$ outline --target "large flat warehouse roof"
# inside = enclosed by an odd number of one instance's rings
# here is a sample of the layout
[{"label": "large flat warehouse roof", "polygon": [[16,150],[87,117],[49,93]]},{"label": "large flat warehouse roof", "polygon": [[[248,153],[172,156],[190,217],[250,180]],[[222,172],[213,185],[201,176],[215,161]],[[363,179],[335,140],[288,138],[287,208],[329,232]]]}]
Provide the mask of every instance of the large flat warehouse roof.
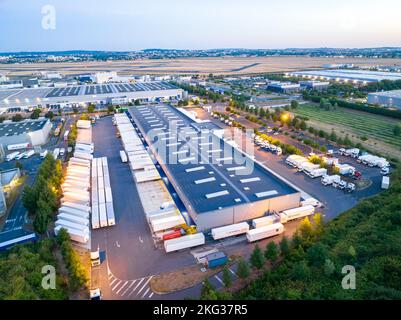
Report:
[{"label": "large flat warehouse roof", "polygon": [[184,203],[190,204],[192,210],[199,214],[237,205],[245,204],[298,192],[236,149],[215,135],[208,131],[198,129],[194,121],[176,109],[168,105],[160,105],[158,106],[143,106],[130,108],[130,113],[138,127],[153,150],[157,159],[178,192],[186,197]]},{"label": "large flat warehouse roof", "polygon": [[49,120],[45,119],[47,120],[27,120],[19,122],[15,122],[3,123],[0,124],[0,137],[18,135],[35,131],[41,130]]},{"label": "large flat warehouse roof", "polygon": [[83,85],[59,87],[55,88],[50,87],[46,88],[29,88],[0,90],[0,107],[11,107],[50,103],[74,101],[84,100],[88,98],[92,99],[97,97],[101,98],[110,97],[118,97],[135,93],[156,92],[161,92],[171,90],[178,90],[178,88],[166,82],[130,83],[116,83],[93,85]]},{"label": "large flat warehouse roof", "polygon": [[287,74],[293,76],[297,76],[322,79],[333,80],[346,80],[362,82],[378,82],[384,80],[401,80],[401,73],[381,72],[374,71],[356,70],[347,70],[338,69],[334,70],[316,70],[293,72]]}]

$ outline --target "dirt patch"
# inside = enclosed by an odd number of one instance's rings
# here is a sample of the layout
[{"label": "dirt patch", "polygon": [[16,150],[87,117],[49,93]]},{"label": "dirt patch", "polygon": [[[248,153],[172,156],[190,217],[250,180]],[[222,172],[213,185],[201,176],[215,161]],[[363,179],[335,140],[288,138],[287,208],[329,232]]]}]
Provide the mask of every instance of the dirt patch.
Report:
[{"label": "dirt patch", "polygon": [[200,283],[206,279],[218,273],[226,267],[230,266],[239,258],[236,256],[230,256],[227,265],[212,269],[205,268],[202,272],[203,265],[200,264],[180,269],[172,272],[164,273],[158,275],[152,278],[150,282],[150,286],[152,291],[158,294],[166,294],[181,290],[192,287]]}]

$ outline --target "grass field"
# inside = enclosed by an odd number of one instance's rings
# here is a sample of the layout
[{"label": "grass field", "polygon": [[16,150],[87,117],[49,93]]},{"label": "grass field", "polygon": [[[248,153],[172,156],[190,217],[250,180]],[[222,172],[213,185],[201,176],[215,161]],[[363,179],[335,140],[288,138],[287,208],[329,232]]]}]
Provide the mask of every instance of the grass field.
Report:
[{"label": "grass field", "polygon": [[[311,126],[330,132],[333,127],[337,134],[343,136],[348,133],[353,141],[361,143],[373,149],[390,154],[394,154],[398,159],[401,155],[401,137],[394,136],[393,129],[396,124],[401,124],[401,121],[377,115],[340,108],[328,111],[314,105],[303,105],[294,111],[295,114],[308,117]],[[368,141],[363,141],[360,137],[367,137]]]},{"label": "grass field", "polygon": [[131,61],[85,62],[69,62],[17,64],[0,64],[0,72],[12,76],[23,76],[35,74],[41,71],[57,71],[68,75],[106,71],[115,71],[121,74],[129,75],[136,74],[207,74],[211,73],[218,74],[244,74],[293,71],[308,68],[319,68],[326,64],[353,64],[357,66],[362,65],[397,65],[401,64],[401,59],[378,59],[356,58],[308,57],[304,56],[280,56],[276,57],[230,57],[196,58],[158,59],[143,59]]}]

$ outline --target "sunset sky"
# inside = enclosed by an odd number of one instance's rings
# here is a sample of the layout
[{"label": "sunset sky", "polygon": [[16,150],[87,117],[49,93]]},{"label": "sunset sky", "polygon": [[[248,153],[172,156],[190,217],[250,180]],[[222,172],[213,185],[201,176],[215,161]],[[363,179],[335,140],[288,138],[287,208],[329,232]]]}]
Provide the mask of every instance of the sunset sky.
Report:
[{"label": "sunset sky", "polygon": [[[91,50],[136,50],[148,48],[206,49],[211,48],[275,48],[306,47],[360,47],[401,46],[401,0],[339,0],[333,1],[325,0],[279,0],[154,0],[143,1],[131,0],[62,0],[0,0],[0,51],[37,51],[86,49]],[[42,24],[42,7],[51,4],[55,10],[55,29],[43,29]]]}]

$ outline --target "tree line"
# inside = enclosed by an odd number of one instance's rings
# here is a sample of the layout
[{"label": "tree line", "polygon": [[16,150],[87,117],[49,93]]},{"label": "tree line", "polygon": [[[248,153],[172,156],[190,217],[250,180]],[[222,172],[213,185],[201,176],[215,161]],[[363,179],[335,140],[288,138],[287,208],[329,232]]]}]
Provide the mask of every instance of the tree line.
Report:
[{"label": "tree line", "polygon": [[49,224],[58,206],[58,200],[61,195],[61,185],[63,177],[62,165],[60,160],[55,160],[52,154],[47,154],[40,167],[35,181],[32,186],[26,185],[23,191],[22,198],[23,205],[28,211],[29,215],[33,217],[33,225],[34,229],[37,233],[42,234],[46,232]]}]

